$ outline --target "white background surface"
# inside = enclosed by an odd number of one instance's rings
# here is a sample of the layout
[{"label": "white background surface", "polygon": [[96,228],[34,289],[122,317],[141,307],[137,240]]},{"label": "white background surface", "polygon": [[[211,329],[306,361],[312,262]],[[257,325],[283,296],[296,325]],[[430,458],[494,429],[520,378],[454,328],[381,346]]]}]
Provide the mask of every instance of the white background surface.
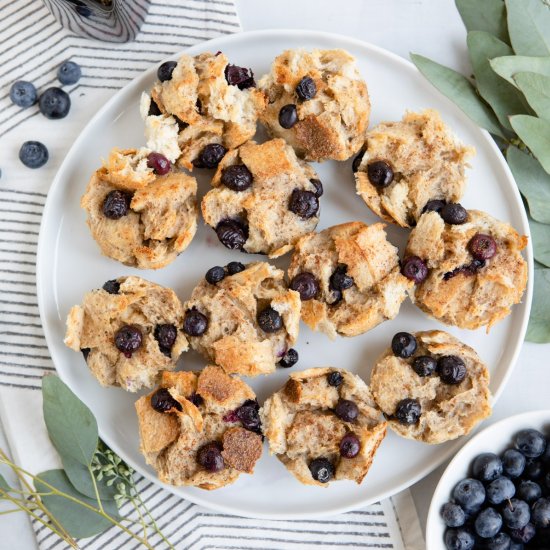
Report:
[{"label": "white background surface", "polygon": [[[244,31],[271,28],[295,28],[314,29],[339,33],[361,39],[385,48],[407,58],[410,51],[422,54],[467,73],[469,69],[465,41],[465,32],[452,0],[236,0],[238,10]],[[550,408],[548,386],[550,379],[548,360],[550,345],[525,344],[514,372],[488,423],[518,412],[542,408]],[[34,538],[24,516],[0,516],[0,549],[35,549]],[[412,488],[422,525],[425,520],[430,499],[442,469],[440,469]],[[5,442],[0,434],[0,446],[5,447]],[[369,75],[365,75],[368,84]]]}]

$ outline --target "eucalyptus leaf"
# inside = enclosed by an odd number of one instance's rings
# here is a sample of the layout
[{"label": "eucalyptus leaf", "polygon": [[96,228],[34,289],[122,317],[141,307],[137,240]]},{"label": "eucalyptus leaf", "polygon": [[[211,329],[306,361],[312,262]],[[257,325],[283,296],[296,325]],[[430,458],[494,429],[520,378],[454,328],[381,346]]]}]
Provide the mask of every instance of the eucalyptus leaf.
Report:
[{"label": "eucalyptus leaf", "polygon": [[495,116],[491,110],[478,95],[476,89],[466,77],[455,71],[417,54],[410,54],[412,61],[423,75],[442,93],[452,101],[471,119],[477,124],[491,133],[506,139],[505,133],[499,124]]},{"label": "eucalyptus leaf", "polygon": [[528,56],[546,56],[550,55],[550,8],[540,0],[506,0],[508,30],[510,37],[512,46],[516,54]]},{"label": "eucalyptus leaf", "polygon": [[[86,496],[95,500],[96,496],[90,470],[85,466],[65,456],[62,461],[65,472],[71,483],[77,491]],[[105,477],[100,481],[96,481],[98,492],[102,501],[107,500],[113,500],[116,493],[116,487],[105,484],[107,480]]]},{"label": "eucalyptus leaf", "polygon": [[550,342],[550,269],[535,269],[534,274],[534,293],[531,312],[526,336],[526,340],[535,343],[546,343]]},{"label": "eucalyptus leaf", "polygon": [[489,62],[492,58],[510,55],[514,53],[509,46],[488,33],[479,31],[468,32],[467,41],[469,54],[479,93],[491,106],[501,124],[507,129],[512,130],[509,120],[510,115],[528,112],[518,90],[494,72]]},{"label": "eucalyptus leaf", "polygon": [[521,139],[529,148],[538,160],[546,172],[550,174],[550,121],[548,121],[531,116],[523,115],[517,115],[510,118],[511,124],[514,130]]},{"label": "eucalyptus leaf", "polygon": [[484,31],[489,33],[506,42],[510,42],[507,29],[506,12],[505,5],[503,0],[455,0],[456,6],[467,30],[470,31]]},{"label": "eucalyptus leaf", "polygon": [[[75,538],[86,538],[103,532],[112,526],[111,522],[100,515],[64,497],[52,495],[41,497],[42,502],[47,509],[71,536]],[[83,496],[74,489],[63,470],[50,470],[38,475],[35,484],[36,492],[47,492],[51,491],[39,480],[49,483],[58,490],[71,496],[89,505],[97,508],[97,501]],[[113,501],[107,501],[103,503],[104,511],[115,520],[119,519],[118,511]]]},{"label": "eucalyptus leaf", "polygon": [[509,56],[498,57],[490,61],[490,65],[497,74],[515,86],[517,85],[513,77],[518,73],[523,72],[531,72],[543,75],[550,76],[550,57],[534,57],[526,56],[513,55]]},{"label": "eucalyptus leaf", "polygon": [[43,378],[42,387],[44,417],[50,438],[62,459],[67,458],[86,466],[91,463],[98,444],[98,430],[95,418],[87,406],[56,376],[48,375]]},{"label": "eucalyptus leaf", "polygon": [[530,105],[538,116],[550,121],[550,76],[541,75],[531,72],[520,72],[515,75],[514,79],[518,87],[522,92]]},{"label": "eucalyptus leaf", "polygon": [[530,155],[521,151],[516,147],[512,146],[508,148],[506,155],[508,163],[518,186],[521,192],[526,199],[528,204],[531,216],[536,220],[545,224],[550,224],[550,175],[546,173],[538,161]]},{"label": "eucalyptus leaf", "polygon": [[11,489],[5,478],[0,474],[0,491],[9,492]]},{"label": "eucalyptus leaf", "polygon": [[531,233],[534,256],[537,261],[545,266],[550,268],[550,225],[540,223],[530,218],[529,222]]}]

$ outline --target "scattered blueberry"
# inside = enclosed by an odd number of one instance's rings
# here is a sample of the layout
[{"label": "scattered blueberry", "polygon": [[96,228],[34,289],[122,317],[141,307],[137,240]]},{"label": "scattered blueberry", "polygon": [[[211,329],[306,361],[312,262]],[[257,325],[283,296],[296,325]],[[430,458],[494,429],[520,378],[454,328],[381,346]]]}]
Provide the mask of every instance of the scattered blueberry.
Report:
[{"label": "scattered blueberry", "polygon": [[308,76],[304,76],[300,81],[296,87],[296,92],[299,98],[303,100],[310,100],[314,98],[317,92],[317,88],[315,83],[313,79]]},{"label": "scattered blueberry", "polygon": [[341,441],[339,446],[340,454],[342,457],[350,459],[355,457],[359,454],[360,448],[360,442],[357,436],[353,432],[349,432],[344,435]]},{"label": "scattered blueberry", "polygon": [[330,386],[334,387],[338,387],[342,384],[343,380],[343,377],[341,373],[336,371],[334,371],[327,374],[327,382]]},{"label": "scattered blueberry", "polygon": [[513,541],[520,543],[526,544],[533,539],[536,533],[536,527],[531,523],[527,523],[525,526],[519,529],[509,529],[510,535]]},{"label": "scattered blueberry", "polygon": [[394,173],[390,165],[383,161],[375,161],[367,164],[367,173],[369,181],[374,185],[381,188],[385,188],[391,184],[394,178]]},{"label": "scattered blueberry", "polygon": [[359,410],[355,402],[349,400],[343,399],[339,399],[334,410],[337,417],[346,422],[353,422],[357,419],[359,414]]},{"label": "scattered blueberry", "polygon": [[490,482],[500,477],[503,472],[503,464],[500,458],[495,453],[482,453],[475,458],[472,465],[472,472],[474,477],[484,482]]},{"label": "scattered blueberry", "polygon": [[461,528],[457,529],[447,529],[444,536],[445,545],[447,550],[473,550],[475,543],[475,539],[472,533],[466,529]]},{"label": "scattered blueberry", "polygon": [[544,473],[543,465],[540,461],[533,459],[526,459],[526,466],[524,472],[523,477],[530,480],[538,481],[543,477]]},{"label": "scattered blueberry", "polygon": [[158,343],[160,351],[165,355],[169,357],[171,356],[171,351],[177,337],[177,329],[174,325],[170,324],[158,324],[155,328],[154,333],[154,337]]},{"label": "scattered blueberry", "polygon": [[314,192],[296,189],[292,193],[289,202],[289,210],[304,219],[308,219],[316,215],[319,209],[319,200]]},{"label": "scattered blueberry", "polygon": [[230,166],[223,169],[221,177],[221,183],[231,190],[238,192],[244,191],[251,187],[253,180],[253,175],[244,164],[239,164]]},{"label": "scattered blueberry", "polygon": [[118,350],[124,354],[127,358],[131,357],[133,352],[137,351],[142,346],[142,333],[138,327],[130,325],[125,325],[116,332],[114,338],[115,345]]},{"label": "scattered blueberry", "polygon": [[546,441],[542,433],[533,429],[527,429],[519,432],[516,436],[514,440],[515,447],[528,458],[534,458],[543,454],[546,447]]},{"label": "scattered blueberry", "polygon": [[437,366],[437,362],[433,357],[429,356],[419,356],[414,359],[412,366],[413,369],[419,376],[424,377],[429,376],[435,372]]},{"label": "scattered blueberry", "polygon": [[169,412],[173,408],[177,409],[178,411],[182,411],[182,407],[180,403],[173,398],[168,389],[164,388],[159,388],[151,397],[150,403],[153,409],[160,413]]},{"label": "scattered blueberry", "polygon": [[36,169],[42,167],[49,160],[49,154],[45,145],[37,141],[25,141],[22,145],[19,151],[19,158],[22,163],[29,168]]},{"label": "scattered blueberry", "polygon": [[219,222],[216,228],[216,233],[221,243],[227,248],[234,250],[242,250],[242,249],[248,238],[248,227],[244,225],[239,221],[230,219],[226,219]]},{"label": "scattered blueberry", "polygon": [[500,532],[486,542],[486,550],[510,550],[511,540],[509,536],[505,532]]},{"label": "scattered blueberry", "polygon": [[412,256],[405,259],[402,264],[401,272],[404,276],[418,284],[422,283],[426,279],[428,275],[428,269],[426,264],[423,260],[416,256]]},{"label": "scattered blueberry", "polygon": [[111,294],[115,295],[119,293],[120,289],[120,284],[115,278],[114,280],[110,280],[104,283],[102,289]]},{"label": "scattered blueberry", "polygon": [[289,104],[282,107],[279,113],[279,118],[278,116],[280,126],[285,129],[289,129],[293,127],[298,121],[298,116],[296,106],[293,104]]},{"label": "scattered blueberry", "polygon": [[468,244],[468,249],[474,258],[481,260],[487,260],[492,258],[496,253],[497,248],[495,240],[489,235],[478,233],[471,238]]},{"label": "scattered blueberry", "polygon": [[228,275],[234,275],[243,271],[246,269],[245,265],[239,262],[233,261],[226,265],[226,267]]},{"label": "scattered blueberry", "polygon": [[460,481],[453,490],[452,496],[456,502],[463,508],[465,512],[470,514],[478,511],[481,507],[485,500],[486,494],[484,486],[478,479],[467,478]]},{"label": "scattered blueberry", "polygon": [[465,379],[467,371],[463,360],[459,357],[450,355],[451,356],[443,356],[438,359],[437,364],[437,372],[443,382],[450,385],[456,385],[461,383]]},{"label": "scattered blueberry", "polygon": [[225,466],[221,452],[222,448],[220,442],[211,442],[204,445],[198,450],[197,457],[197,462],[206,470],[214,473],[223,470]]},{"label": "scattered blueberry", "polygon": [[323,192],[323,187],[322,182],[318,179],[314,178],[309,180],[314,186],[316,190],[315,193],[316,197],[318,198],[322,196],[324,191]]},{"label": "scattered blueberry", "polygon": [[315,298],[319,291],[319,285],[314,275],[308,272],[303,272],[296,275],[290,282],[289,288],[299,293],[301,301],[306,301]]},{"label": "scattered blueberry", "polygon": [[493,507],[488,507],[481,511],[477,516],[474,523],[476,533],[482,538],[493,538],[500,530],[503,523],[502,517]]},{"label": "scattered blueberry", "polygon": [[538,500],[542,495],[542,490],[539,484],[531,480],[521,480],[517,486],[516,494],[517,498],[531,504]]},{"label": "scattered blueberry", "polygon": [[489,503],[493,505],[497,505],[501,504],[505,501],[512,499],[514,497],[516,490],[514,483],[508,478],[504,476],[501,476],[488,483],[486,490],[486,498]]},{"label": "scattered blueberry", "polygon": [[189,401],[193,403],[196,407],[198,407],[204,404],[204,400],[201,395],[196,393],[197,392],[193,392],[193,393],[185,398],[189,400]]},{"label": "scattered blueberry", "polygon": [[102,207],[103,213],[108,219],[117,220],[121,218],[127,214],[130,207],[131,197],[128,193],[118,190],[113,190],[108,193],[105,198]]},{"label": "scattered blueberry", "polygon": [[245,428],[256,433],[261,434],[261,422],[259,414],[259,405],[257,400],[246,400],[236,411],[236,415],[243,426]]},{"label": "scattered blueberry", "polygon": [[184,318],[183,325],[183,331],[187,334],[191,336],[200,336],[205,333],[208,327],[208,318],[194,307],[186,311]]},{"label": "scattered blueberry", "polygon": [[211,169],[216,168],[228,150],[221,144],[213,143],[205,146],[199,154],[197,158],[193,161],[193,165],[198,168],[207,168]]},{"label": "scattered blueberry", "polygon": [[72,61],[66,61],[60,65],[57,72],[57,77],[60,82],[64,85],[71,85],[76,83],[81,77],[81,70],[80,66],[76,63]]},{"label": "scattered blueberry", "polygon": [[546,528],[550,527],[550,498],[539,498],[532,506],[531,516],[531,520],[535,527],[539,528]]},{"label": "scattered blueberry", "polygon": [[283,368],[290,368],[294,366],[298,362],[299,358],[298,352],[294,348],[290,348],[278,363],[279,366]]},{"label": "scattered blueberry", "polygon": [[399,332],[393,337],[391,345],[392,351],[395,356],[402,358],[407,358],[412,356],[415,352],[417,348],[417,343],[416,339],[412,334],[404,332]]},{"label": "scattered blueberry", "polygon": [[335,469],[332,463],[328,459],[324,458],[316,458],[309,463],[309,469],[313,478],[314,479],[322,483],[326,483],[331,480],[335,473]]},{"label": "scattered blueberry", "polygon": [[354,285],[354,281],[352,277],[347,274],[347,266],[343,264],[339,264],[329,280],[329,285],[332,290],[342,291],[350,288]]},{"label": "scattered blueberry", "polygon": [[418,423],[419,419],[421,415],[421,406],[417,399],[413,399],[407,398],[398,402],[394,416],[401,424],[406,425],[412,425]]},{"label": "scattered blueberry", "polygon": [[69,112],[71,105],[70,97],[63,89],[56,87],[50,87],[41,94],[39,98],[39,108],[41,113],[49,119],[60,119],[65,117]]},{"label": "scattered blueberry", "polygon": [[35,104],[37,100],[37,91],[35,87],[32,83],[25,81],[16,81],[11,87],[9,92],[10,100],[16,105],[23,108],[27,108]]},{"label": "scattered blueberry", "polygon": [[446,203],[445,201],[435,199],[437,200],[431,200],[427,202],[422,211],[422,213],[433,211],[434,211],[440,214]]},{"label": "scattered blueberry", "polygon": [[281,316],[276,310],[269,306],[257,313],[257,321],[260,327],[264,332],[271,333],[277,332],[283,328],[283,321]]},{"label": "scattered blueberry", "polygon": [[205,280],[209,283],[213,285],[219,282],[225,278],[225,269],[221,266],[214,266],[207,271],[205,276]]},{"label": "scattered blueberry", "polygon": [[224,72],[226,80],[229,85],[233,85],[237,86],[241,90],[252,87],[256,86],[254,79],[254,75],[251,69],[241,67],[234,65],[228,64],[225,68]]},{"label": "scattered blueberry", "polygon": [[171,164],[169,160],[163,155],[159,153],[155,152],[151,152],[147,158],[147,166],[153,169],[154,173],[158,175],[165,175],[169,173],[171,168]]},{"label": "scattered blueberry", "polygon": [[352,165],[352,170],[354,173],[357,172],[364,156],[365,151],[361,151],[354,159]]},{"label": "scattered blueberry", "polygon": [[444,221],[449,224],[458,225],[465,223],[468,217],[467,210],[458,203],[447,203],[441,210],[440,214]]},{"label": "scattered blueberry", "polygon": [[529,506],[526,502],[515,498],[512,498],[502,506],[502,517],[506,526],[511,529],[522,529],[529,521],[531,516]]},{"label": "scattered blueberry", "polygon": [[448,502],[443,505],[441,512],[441,516],[446,526],[449,527],[454,528],[463,526],[465,523],[467,518],[466,514],[459,504]]},{"label": "scattered blueberry", "polygon": [[162,63],[159,67],[157,71],[157,75],[158,79],[162,82],[168,81],[172,79],[172,75],[174,70],[177,65],[177,61],[169,61]]},{"label": "scattered blueberry", "polygon": [[526,462],[525,456],[520,452],[514,449],[507,449],[502,456],[502,460],[503,470],[504,474],[511,478],[516,478],[522,475],[525,468]]},{"label": "scattered blueberry", "polygon": [[460,266],[449,272],[446,272],[443,277],[444,280],[448,280],[460,274],[463,274],[467,276],[472,276],[477,274],[487,263],[483,260],[474,259],[471,263],[466,265]]}]

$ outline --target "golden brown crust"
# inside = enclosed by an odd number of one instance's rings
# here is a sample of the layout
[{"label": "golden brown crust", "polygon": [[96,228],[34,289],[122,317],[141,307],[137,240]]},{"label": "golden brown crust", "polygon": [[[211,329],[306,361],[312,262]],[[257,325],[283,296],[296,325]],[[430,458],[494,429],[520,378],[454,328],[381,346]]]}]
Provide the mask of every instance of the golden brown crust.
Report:
[{"label": "golden brown crust", "polygon": [[[370,111],[370,103],[366,85],[357,71],[354,58],[344,50],[316,50],[311,51],[299,50],[287,50],[277,57],[273,63],[270,73],[260,80],[259,86],[268,96],[268,104],[260,119],[274,137],[282,137],[293,147],[298,155],[308,160],[320,161],[328,159],[346,160],[362,146],[367,128]],[[279,113],[282,107],[289,104],[295,104],[299,121],[290,129],[282,128],[279,123]],[[309,100],[301,100],[295,91],[297,84],[306,76],[313,80],[317,89],[315,97]]]},{"label": "golden brown crust", "polygon": [[[271,453],[276,455],[299,481],[305,484],[327,486],[313,478],[309,469],[310,462],[317,458],[327,458],[335,468],[334,480],[349,479],[361,483],[369,469],[376,451],[386,433],[386,422],[382,421],[380,413],[373,400],[368,386],[356,375],[342,369],[328,368],[314,368],[292,374],[283,388],[268,398],[260,411],[264,433],[268,440]],[[360,413],[355,422],[344,422],[333,411],[339,399],[352,400],[357,406]],[[339,448],[342,438],[349,432],[355,433],[360,443],[360,450],[356,457],[348,459],[341,456]],[[343,381],[337,388],[328,384],[327,375],[337,372],[341,374]]]},{"label": "golden brown crust", "polygon": [[[481,421],[491,414],[488,370],[474,350],[446,332],[440,331],[427,331],[415,333],[418,346],[414,356],[408,359],[403,359],[395,356],[390,347],[386,350],[372,371],[370,385],[375,401],[388,418],[389,426],[401,436],[433,444],[441,443],[467,434]],[[466,377],[459,385],[444,384],[437,373],[422,378],[411,367],[414,358],[427,354],[437,360],[443,356],[453,355],[461,358],[466,366]],[[408,425],[401,424],[394,416],[398,403],[406,398],[419,400],[422,412],[418,424]]]},{"label": "golden brown crust", "polygon": [[249,473],[253,473],[255,465],[262,453],[262,439],[260,435],[240,427],[235,427],[227,430],[223,435],[222,442],[223,448],[222,455],[226,463],[233,468],[239,471]]},{"label": "golden brown crust", "polygon": [[[397,249],[386,238],[383,224],[378,223],[368,226],[361,222],[351,222],[326,229],[317,234],[313,233],[302,238],[297,242],[288,272],[290,282],[298,273],[308,272],[313,274],[319,283],[320,291],[315,298],[302,302],[302,319],[310,328],[324,332],[332,338],[339,334],[345,336],[353,336],[366,332],[384,321],[395,317],[412,283],[400,273]],[[337,297],[330,285],[330,279],[337,267],[347,265],[347,274],[353,278],[354,285],[343,292],[342,300],[334,303]]]},{"label": "golden brown crust", "polygon": [[[527,264],[521,254],[527,243],[527,236],[521,236],[508,224],[500,221],[481,211],[469,210],[467,222],[461,225],[446,224],[436,212],[428,212],[422,215],[417,225],[410,234],[405,256],[418,256],[426,262],[429,269],[428,277],[411,292],[412,301],[428,314],[447,324],[469,329],[476,329],[482,326],[489,328],[510,313],[511,306],[520,302],[527,283]],[[475,272],[460,270],[474,261],[467,245],[476,233],[491,235],[496,242],[497,251],[494,257],[486,261],[486,265]]]}]

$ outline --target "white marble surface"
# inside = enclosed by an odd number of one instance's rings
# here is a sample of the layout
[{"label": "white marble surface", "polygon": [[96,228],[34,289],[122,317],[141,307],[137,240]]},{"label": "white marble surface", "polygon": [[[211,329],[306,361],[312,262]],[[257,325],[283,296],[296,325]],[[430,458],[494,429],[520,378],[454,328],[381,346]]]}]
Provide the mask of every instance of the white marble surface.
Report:
[{"label": "white marble surface", "polygon": [[[462,71],[468,71],[468,62],[465,47],[465,32],[452,0],[328,0],[236,0],[239,13],[244,30],[275,28],[293,28],[314,29],[338,33],[364,40],[385,48],[407,58],[410,51],[422,54]],[[525,344],[514,372],[505,391],[495,408],[491,422],[519,412],[550,407],[548,397],[548,384],[550,380],[550,368],[547,363],[550,352],[550,345]],[[35,549],[36,545],[28,524],[23,515],[0,516],[0,548],[21,549]],[[441,468],[411,488],[422,524],[424,524],[431,496],[442,470]],[[0,447],[6,447],[0,433]]]}]

